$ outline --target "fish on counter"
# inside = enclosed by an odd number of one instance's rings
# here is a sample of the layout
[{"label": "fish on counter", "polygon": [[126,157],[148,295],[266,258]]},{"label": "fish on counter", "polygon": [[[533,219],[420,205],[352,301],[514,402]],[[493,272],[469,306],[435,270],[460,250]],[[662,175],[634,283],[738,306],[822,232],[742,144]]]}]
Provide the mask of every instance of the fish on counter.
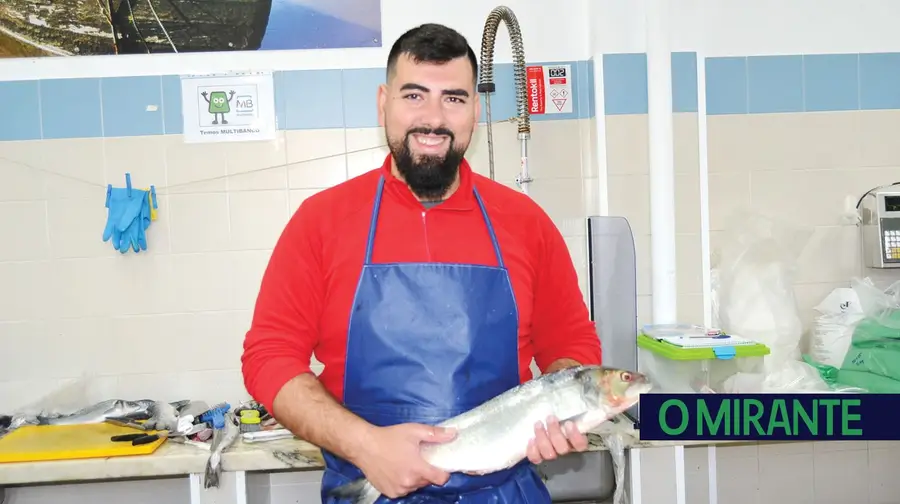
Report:
[{"label": "fish on counter", "polygon": [[[421,452],[425,461],[447,472],[461,472],[471,474],[486,474],[512,467],[526,457],[527,442],[534,436],[534,424],[544,422],[551,415],[559,418],[561,422],[572,421],[581,433],[588,432],[627,410],[637,403],[641,394],[649,392],[652,386],[648,378],[641,373],[600,366],[580,366],[565,369],[538,377],[503,393],[473,409],[436,425],[457,430],[455,438],[447,443],[423,444]],[[359,479],[330,491],[331,496],[348,500],[355,504],[372,504],[382,495],[365,479]]]},{"label": "fish on counter", "polygon": [[71,425],[103,423],[109,419],[154,420],[153,425],[162,420],[165,424],[169,419],[161,419],[161,413],[177,412],[189,405],[191,401],[186,400],[169,403],[161,402],[145,399],[135,401],[118,399],[109,399],[81,409],[69,414],[22,414],[2,417],[0,428],[0,435],[7,433],[23,425]]},{"label": "fish on counter", "polygon": [[215,424],[222,420],[225,424],[220,428],[216,425],[214,431],[213,438],[210,449],[211,453],[206,465],[204,483],[204,488],[218,488],[222,469],[222,455],[235,441],[238,437],[240,430],[231,417],[234,415],[228,414],[224,414],[216,419]]}]

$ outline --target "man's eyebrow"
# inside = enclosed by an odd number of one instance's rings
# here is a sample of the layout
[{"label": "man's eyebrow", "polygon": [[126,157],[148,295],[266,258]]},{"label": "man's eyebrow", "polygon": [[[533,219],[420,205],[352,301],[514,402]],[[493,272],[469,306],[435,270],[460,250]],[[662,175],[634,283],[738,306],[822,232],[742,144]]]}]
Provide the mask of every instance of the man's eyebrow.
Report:
[{"label": "man's eyebrow", "polygon": [[442,91],[442,94],[446,96],[469,97],[469,93],[463,89],[450,89]]},{"label": "man's eyebrow", "polygon": [[[422,85],[414,83],[407,83],[402,85],[400,89],[402,91],[412,90],[419,91],[426,93],[430,93],[432,91],[430,89]],[[440,93],[446,96],[469,97],[469,92],[463,89],[447,89],[449,90],[444,90]]]},{"label": "man's eyebrow", "polygon": [[419,84],[411,83],[407,83],[400,87],[400,91],[412,90],[421,91],[426,93],[430,92],[430,89],[426,87]]}]

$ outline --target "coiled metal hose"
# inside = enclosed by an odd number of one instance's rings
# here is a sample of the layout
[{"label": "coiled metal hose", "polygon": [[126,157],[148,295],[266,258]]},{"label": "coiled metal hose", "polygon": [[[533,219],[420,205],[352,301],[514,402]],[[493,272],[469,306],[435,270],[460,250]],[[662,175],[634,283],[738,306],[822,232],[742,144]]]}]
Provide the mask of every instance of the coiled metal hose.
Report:
[{"label": "coiled metal hose", "polygon": [[518,119],[518,137],[521,143],[521,173],[517,178],[517,182],[527,194],[527,184],[531,182],[527,169],[527,142],[530,138],[530,117],[527,101],[527,81],[523,40],[517,18],[511,9],[505,6],[498,6],[491,11],[487,18],[484,29],[482,43],[479,83],[476,90],[485,95],[486,116],[488,141],[490,178],[495,180],[490,95],[497,90],[493,79],[494,67],[493,59],[497,32],[501,21],[506,25],[510,36],[514,65],[514,78]]}]

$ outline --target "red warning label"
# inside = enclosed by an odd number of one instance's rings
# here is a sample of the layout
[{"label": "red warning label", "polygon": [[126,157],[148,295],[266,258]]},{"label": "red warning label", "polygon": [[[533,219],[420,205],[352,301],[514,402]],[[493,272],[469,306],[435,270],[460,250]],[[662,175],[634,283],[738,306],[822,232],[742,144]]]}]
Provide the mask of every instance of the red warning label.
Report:
[{"label": "red warning label", "polygon": [[526,68],[528,96],[528,101],[530,114],[544,114],[546,106],[546,97],[544,89],[544,75],[543,66],[530,66]]}]

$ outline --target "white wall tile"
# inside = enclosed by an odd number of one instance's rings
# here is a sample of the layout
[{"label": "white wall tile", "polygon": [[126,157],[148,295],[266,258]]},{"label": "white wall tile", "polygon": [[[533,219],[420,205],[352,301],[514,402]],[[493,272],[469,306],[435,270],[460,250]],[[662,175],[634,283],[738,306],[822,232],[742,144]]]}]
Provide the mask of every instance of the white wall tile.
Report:
[{"label": "white wall tile", "polygon": [[45,199],[45,179],[48,175],[43,169],[43,151],[35,147],[38,142],[22,141],[15,142],[3,142],[2,147],[2,156],[0,156],[0,178],[3,182],[0,186],[0,202],[7,201],[40,200]]},{"label": "white wall tile", "polygon": [[166,210],[170,215],[170,228],[171,248],[173,253],[213,252],[228,250],[230,239],[229,193],[224,192],[212,193],[174,194],[169,196],[168,201],[169,206]]},{"label": "white wall tile", "polygon": [[130,172],[133,186],[142,189],[147,189],[152,185],[160,189],[167,185],[166,156],[167,139],[163,136],[153,136],[151,137],[119,137],[103,139],[103,152],[105,160],[105,175],[106,183],[119,187],[125,187],[125,174]]},{"label": "white wall tile", "polygon": [[231,244],[229,248],[233,250],[255,249],[272,250],[288,219],[289,204],[288,199],[289,194],[287,189],[281,190],[252,191],[234,192],[229,195],[229,208]]},{"label": "white wall tile", "polygon": [[166,170],[166,192],[169,194],[225,191],[227,187],[228,157],[225,150],[220,144],[210,143],[188,144],[183,142],[181,135],[170,135],[165,137]]},{"label": "white wall tile", "polygon": [[[387,152],[382,128],[280,131],[272,141],[219,144],[184,144],[181,135],[5,143],[0,169],[0,231],[5,238],[0,250],[0,341],[11,351],[0,355],[0,406],[17,405],[26,397],[18,391],[25,382],[41,390],[84,376],[104,376],[106,390],[127,396],[200,394],[200,399],[217,401],[220,390],[240,399],[245,394],[239,368],[242,344],[269,255],[290,216],[307,196],[379,166]],[[582,180],[590,155],[581,151],[591,134],[591,120],[536,122],[529,145],[534,175],[541,175],[534,185],[534,199],[558,222],[569,243],[584,292],[587,273],[583,219],[598,208],[600,180]],[[123,188],[125,173],[130,173],[135,188],[157,188],[158,216],[147,231],[148,251],[120,254],[101,239],[107,218],[104,202],[107,183]],[[495,161],[504,183],[511,183],[518,170],[519,151],[513,123],[497,123],[494,128]],[[486,129],[477,129],[468,157],[476,171],[487,174]],[[171,350],[169,358],[133,353],[134,341],[150,342]],[[47,358],[45,348],[53,346],[60,358]]]},{"label": "white wall tile", "polygon": [[50,250],[48,224],[48,211],[46,201],[17,201],[0,203],[0,235],[7,238],[0,241],[0,261],[21,261],[47,259],[50,255]]},{"label": "white wall tile", "polygon": [[[52,145],[35,142],[30,143],[31,147],[41,151],[41,164],[36,167],[46,174],[44,178],[47,198],[54,199],[96,197],[99,188],[104,191],[106,183],[112,183],[119,187],[125,187],[124,177],[117,180],[108,180],[106,176],[106,161],[104,151],[104,139],[100,138],[90,139],[70,139],[54,140]],[[100,203],[105,201],[101,195]]]}]

